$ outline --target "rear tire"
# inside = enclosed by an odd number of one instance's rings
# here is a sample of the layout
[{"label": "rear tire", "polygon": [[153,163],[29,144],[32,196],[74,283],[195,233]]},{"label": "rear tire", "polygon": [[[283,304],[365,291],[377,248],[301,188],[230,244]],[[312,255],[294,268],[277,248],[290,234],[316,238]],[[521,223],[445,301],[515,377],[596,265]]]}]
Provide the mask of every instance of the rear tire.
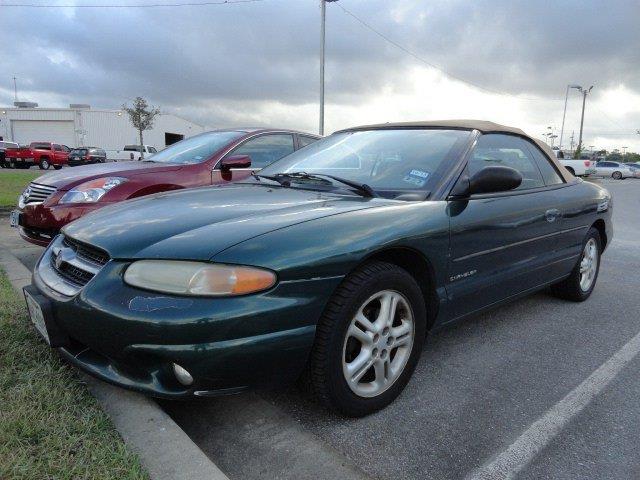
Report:
[{"label": "rear tire", "polygon": [[47,170],[50,168],[50,164],[47,158],[42,158],[39,163],[39,168],[42,170]]},{"label": "rear tire", "polygon": [[318,398],[330,408],[352,417],[360,417],[382,409],[398,397],[408,382],[418,361],[426,334],[426,309],[422,291],[412,276],[405,270],[393,264],[376,261],[364,265],[349,275],[337,289],[327,304],[316,329],[316,336],[309,363],[309,372],[311,387]]},{"label": "rear tire", "polygon": [[576,265],[572,271],[569,277],[551,286],[552,294],[563,299],[577,302],[581,302],[589,298],[596,284],[599,271],[602,244],[599,231],[595,228],[591,227],[588,232],[583,243],[581,255]]},{"label": "rear tire", "polygon": [[575,170],[571,167],[565,167],[567,171],[568,170],[574,177],[575,175]]},{"label": "rear tire", "polygon": [[55,170],[59,170],[63,167],[60,165],[53,165],[53,167]]},{"label": "rear tire", "polygon": [[612,177],[613,178],[617,180],[621,180],[622,178],[622,173],[618,171],[614,171],[616,172],[613,172]]}]

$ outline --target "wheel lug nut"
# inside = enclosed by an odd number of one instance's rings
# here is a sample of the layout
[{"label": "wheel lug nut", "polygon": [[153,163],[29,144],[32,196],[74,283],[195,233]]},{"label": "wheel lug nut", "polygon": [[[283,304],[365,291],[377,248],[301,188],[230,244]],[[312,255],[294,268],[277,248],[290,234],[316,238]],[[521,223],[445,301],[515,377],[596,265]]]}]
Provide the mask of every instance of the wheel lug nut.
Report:
[{"label": "wheel lug nut", "polygon": [[372,355],[375,357],[379,356],[378,355],[378,349],[376,348],[374,348],[372,352]]},{"label": "wheel lug nut", "polygon": [[374,342],[378,342],[379,340],[379,334],[375,334],[373,340]]},{"label": "wheel lug nut", "polygon": [[382,332],[384,336],[387,336],[389,333],[389,329],[390,328],[386,327],[382,330],[384,331]]},{"label": "wheel lug nut", "polygon": [[394,337],[391,336],[387,338],[387,345],[391,345],[394,341],[395,340]]}]

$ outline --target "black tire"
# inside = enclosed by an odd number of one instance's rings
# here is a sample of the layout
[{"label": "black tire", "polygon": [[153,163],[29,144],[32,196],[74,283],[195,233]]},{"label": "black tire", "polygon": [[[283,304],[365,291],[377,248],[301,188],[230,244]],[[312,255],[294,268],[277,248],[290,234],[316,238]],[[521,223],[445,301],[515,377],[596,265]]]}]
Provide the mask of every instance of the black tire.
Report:
[{"label": "black tire", "polygon": [[571,167],[565,167],[567,171],[568,170],[574,177],[575,175],[575,170]]},{"label": "black tire", "polygon": [[[601,254],[602,252],[602,242],[599,231],[595,228],[591,226],[583,242],[580,256],[576,264],[569,277],[551,286],[551,294],[563,299],[577,302],[581,302],[588,299],[596,285],[599,272]],[[595,273],[588,289],[584,290],[581,286],[581,266],[585,253],[585,247],[592,238],[595,242],[597,253],[597,259]]]},{"label": "black tire", "polygon": [[42,170],[48,170],[50,167],[51,166],[48,160],[48,158],[41,158],[40,162],[39,163],[39,168]]},{"label": "black tire", "polygon": [[53,165],[53,167],[55,170],[59,170],[63,167],[60,165]]},{"label": "black tire", "polygon": [[622,173],[618,171],[614,171],[616,172],[613,172],[612,177],[613,178],[617,180],[621,180],[622,178]]},{"label": "black tire", "polygon": [[[317,398],[330,408],[348,416],[359,417],[372,413],[387,406],[401,393],[410,379],[420,355],[426,334],[426,308],[422,291],[412,276],[405,270],[393,264],[377,261],[366,264],[349,274],[336,290],[327,304],[316,329],[316,335],[309,363],[309,382]],[[386,290],[398,293],[404,298],[413,315],[413,341],[410,352],[401,372],[386,389],[376,396],[367,397],[358,395],[349,387],[343,373],[343,357],[347,342],[347,330],[360,307],[364,305],[371,296]],[[389,351],[389,362],[393,361],[392,347]]]}]

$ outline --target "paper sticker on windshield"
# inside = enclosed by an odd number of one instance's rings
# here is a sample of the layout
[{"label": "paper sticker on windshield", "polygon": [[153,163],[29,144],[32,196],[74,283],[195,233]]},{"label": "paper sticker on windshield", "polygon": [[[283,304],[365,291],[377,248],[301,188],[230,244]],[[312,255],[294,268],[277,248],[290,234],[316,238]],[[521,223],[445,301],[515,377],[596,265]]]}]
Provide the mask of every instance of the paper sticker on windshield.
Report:
[{"label": "paper sticker on windshield", "polygon": [[417,169],[412,169],[403,179],[404,181],[412,184],[418,187],[422,187],[426,182],[429,176],[429,172],[425,172]]}]

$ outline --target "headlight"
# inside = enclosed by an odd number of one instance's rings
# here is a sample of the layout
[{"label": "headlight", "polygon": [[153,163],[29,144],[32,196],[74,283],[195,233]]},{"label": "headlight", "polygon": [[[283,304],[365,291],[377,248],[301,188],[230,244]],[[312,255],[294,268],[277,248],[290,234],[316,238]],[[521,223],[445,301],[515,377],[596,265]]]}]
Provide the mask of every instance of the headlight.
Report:
[{"label": "headlight", "polygon": [[127,179],[118,177],[107,177],[86,182],[79,185],[70,190],[60,199],[59,203],[93,203],[98,201],[111,189],[127,181]]},{"label": "headlight", "polygon": [[184,261],[158,260],[141,260],[130,265],[126,271],[124,277],[125,282],[133,286],[155,291],[176,294],[200,296],[228,296],[243,295],[258,292],[272,287],[276,282],[276,275],[272,271],[251,267]]}]

